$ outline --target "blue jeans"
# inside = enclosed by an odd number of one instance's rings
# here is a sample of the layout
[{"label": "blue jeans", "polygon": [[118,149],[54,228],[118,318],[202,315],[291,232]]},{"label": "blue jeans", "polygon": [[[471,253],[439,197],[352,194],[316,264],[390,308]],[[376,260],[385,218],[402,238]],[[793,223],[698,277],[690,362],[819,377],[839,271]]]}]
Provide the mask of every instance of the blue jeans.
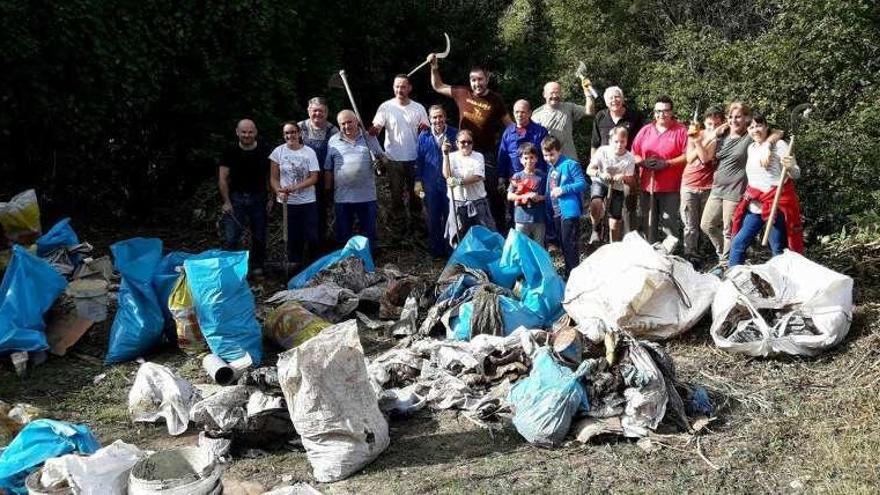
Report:
[{"label": "blue jeans", "polygon": [[570,273],[578,264],[580,260],[579,246],[580,240],[580,218],[563,219],[562,217],[554,217],[554,221],[559,240],[565,263],[565,278],[567,279]]},{"label": "blue jeans", "polygon": [[435,190],[427,189],[424,200],[427,211],[427,228],[429,236],[429,249],[432,255],[436,257],[445,257],[449,255],[450,247],[444,236],[448,215],[449,206],[446,190],[439,189]]},{"label": "blue jeans", "polygon": [[229,197],[233,207],[233,212],[224,215],[221,220],[222,234],[222,249],[232,251],[240,249],[241,239],[245,225],[249,226],[251,237],[251,242],[249,259],[251,268],[262,268],[266,255],[267,213],[266,209],[268,196],[266,192],[255,193],[231,192]]},{"label": "blue jeans", "polygon": [[294,205],[290,204],[286,205],[287,209],[288,230],[287,254],[289,262],[300,263],[305,261],[305,246],[308,245],[308,253],[312,258],[318,251],[319,238],[318,225],[318,207],[316,202],[306,203],[307,204]]},{"label": "blue jeans", "polygon": [[[762,234],[764,222],[760,213],[747,212],[744,217],[740,229],[732,240],[731,245],[729,263],[730,267],[743,264],[746,252],[757,234]],[[771,251],[774,256],[782,253],[786,243],[786,235],[785,223],[783,215],[777,213],[773,227],[770,232],[769,241]]]},{"label": "blue jeans", "polygon": [[349,240],[353,234],[353,226],[356,217],[363,234],[370,240],[370,250],[376,250],[377,235],[376,224],[378,208],[377,201],[366,201],[368,202],[350,203],[335,203],[335,220],[336,239],[339,244],[343,244]]}]

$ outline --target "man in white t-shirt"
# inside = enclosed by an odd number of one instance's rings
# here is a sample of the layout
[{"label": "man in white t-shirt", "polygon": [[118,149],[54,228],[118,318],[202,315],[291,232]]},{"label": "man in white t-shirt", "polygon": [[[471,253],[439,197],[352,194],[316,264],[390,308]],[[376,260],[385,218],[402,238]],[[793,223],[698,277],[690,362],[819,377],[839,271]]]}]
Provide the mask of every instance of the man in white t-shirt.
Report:
[{"label": "man in white t-shirt", "polygon": [[390,215],[394,229],[402,237],[407,229],[407,222],[404,194],[409,208],[409,225],[413,226],[422,224],[416,221],[420,213],[420,206],[414,194],[414,170],[418,147],[418,134],[429,127],[428,117],[424,106],[410,99],[412,87],[407,75],[400,74],[395,76],[393,85],[394,97],[382,103],[378,108],[369,131],[375,137],[383,128],[385,132],[384,149],[390,161],[387,167],[391,196]]}]

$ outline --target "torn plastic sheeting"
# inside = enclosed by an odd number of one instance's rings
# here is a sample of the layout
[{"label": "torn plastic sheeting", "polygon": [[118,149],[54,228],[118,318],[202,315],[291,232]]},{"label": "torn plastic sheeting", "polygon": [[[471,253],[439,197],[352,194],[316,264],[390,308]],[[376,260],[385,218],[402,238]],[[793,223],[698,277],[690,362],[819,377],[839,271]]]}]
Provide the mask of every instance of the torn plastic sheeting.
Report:
[{"label": "torn plastic sheeting", "polygon": [[319,272],[325,268],[349,256],[356,256],[364,261],[365,269],[370,272],[375,271],[375,267],[369,248],[369,243],[368,239],[362,236],[352,236],[343,248],[326,255],[314,262],[301,272],[290,280],[287,285],[288,289],[295,289],[303,287]]},{"label": "torn plastic sheeting", "polygon": [[114,243],[111,247],[117,269],[123,277],[117,299],[117,311],[111,328],[108,350],[104,360],[109,364],[132,360],[144,354],[161,342],[164,323],[163,311],[151,282],[161,257],[162,249],[162,240],[154,238],[135,238]]},{"label": "torn plastic sheeting", "polygon": [[[500,264],[505,270],[516,274],[517,279],[521,279],[520,301],[523,306],[542,319],[541,327],[548,327],[560,317],[563,313],[562,303],[565,290],[565,284],[556,271],[549,253],[537,243],[518,231],[510,230],[501,255]],[[510,328],[506,320],[504,328]]]},{"label": "torn plastic sheeting", "polygon": [[588,410],[590,405],[587,393],[578,380],[588,371],[588,363],[584,362],[575,372],[555,361],[549,348],[545,347],[537,351],[531,372],[527,378],[516,383],[511,390],[508,399],[514,410],[513,423],[517,430],[528,442],[541,446],[553,446],[561,443],[571,427],[572,418],[578,409]]},{"label": "torn plastic sheeting", "polygon": [[281,355],[278,364],[279,377],[292,421],[301,438],[316,479],[321,482],[339,481],[353,474],[375,459],[389,445],[388,424],[378,407],[377,400],[369,379],[355,321],[349,320],[326,329],[300,346]]},{"label": "torn plastic sheeting", "polygon": [[447,262],[444,272],[459,264],[472,268],[481,270],[489,274],[493,282],[505,288],[511,288],[515,282],[516,274],[507,272],[500,266],[501,254],[506,243],[501,235],[482,226],[473,226],[455,249]]},{"label": "torn plastic sheeting", "polygon": [[16,437],[0,455],[0,488],[17,495],[27,493],[25,482],[28,475],[49,459],[73,452],[91,454],[100,448],[100,444],[87,426],[47,419],[39,419],[28,424]]},{"label": "torn plastic sheeting", "polygon": [[833,271],[807,259],[798,253],[786,250],[783,254],[772,258],[766,264],[749,266],[741,265],[733,268],[729,271],[715,296],[712,306],[713,321],[710,332],[716,345],[722,349],[754,356],[766,356],[779,353],[812,356],[838,344],[845,338],[851,326],[853,281],[850,277]]},{"label": "torn plastic sheeting", "polygon": [[47,460],[40,476],[40,483],[45,489],[62,483],[74,490],[77,495],[127,495],[129,472],[136,463],[147,456],[151,452],[141,450],[137,447],[117,439],[111,444],[98,450],[90,456],[70,454]]},{"label": "torn plastic sheeting", "polygon": [[[37,256],[44,257],[59,248],[64,248],[79,244],[79,240],[77,235],[70,225],[71,218],[64,218],[51,227],[50,230],[36,240],[37,252]],[[72,260],[75,262],[79,260]]]},{"label": "torn plastic sheeting", "polygon": [[190,418],[194,423],[204,426],[206,430],[228,432],[245,430],[247,426],[246,407],[250,394],[248,387],[241,385],[234,386],[224,387],[212,395],[194,404],[190,410]]},{"label": "torn plastic sheeting", "polygon": [[186,431],[190,418],[190,411],[194,403],[199,400],[199,395],[189,382],[183,379],[166,367],[155,363],[146,362],[140,366],[128,396],[128,406],[129,412],[134,422],[153,422],[161,418],[165,419],[169,435],[180,435]]},{"label": "torn plastic sheeting", "polygon": [[581,332],[594,341],[601,341],[603,328],[625,330],[637,338],[666,339],[679,335],[694,326],[709,308],[720,282],[714,275],[697,273],[690,264],[679,258],[658,252],[637,233],[633,232],[626,235],[623,241],[602,246],[573,270],[566,287],[563,305],[567,313],[576,321]]},{"label": "torn plastic sheeting", "polygon": [[254,297],[247,282],[248,256],[247,251],[230,252],[224,251],[210,251],[183,261],[201,331],[213,353],[228,362],[236,361],[246,354],[250,355],[253,365],[258,366],[262,358],[262,330],[256,319]]},{"label": "torn plastic sheeting", "polygon": [[49,349],[44,331],[46,327],[43,317],[67,285],[66,280],[61,276],[45,261],[33,255],[21,246],[14,245],[12,261],[4,274],[0,289],[0,355],[15,352],[31,352]]}]

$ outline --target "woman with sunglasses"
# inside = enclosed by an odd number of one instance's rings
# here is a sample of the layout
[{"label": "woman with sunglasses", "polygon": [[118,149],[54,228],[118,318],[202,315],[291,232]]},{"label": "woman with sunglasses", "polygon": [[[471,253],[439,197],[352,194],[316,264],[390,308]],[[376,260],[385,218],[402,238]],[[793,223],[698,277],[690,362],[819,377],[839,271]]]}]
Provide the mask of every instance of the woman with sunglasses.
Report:
[{"label": "woman with sunglasses", "polygon": [[314,254],[318,247],[318,212],[315,189],[319,174],[319,167],[315,151],[303,144],[301,128],[294,122],[286,122],[283,126],[284,143],[275,148],[269,157],[271,168],[270,182],[278,202],[283,204],[287,211],[287,223],[288,241],[286,245],[288,260],[295,268],[302,265],[306,260],[304,255],[307,244],[310,256]]},{"label": "woman with sunglasses", "polygon": [[466,234],[472,225],[481,225],[493,230],[497,229],[491,214],[484,184],[485,172],[485,162],[482,154],[473,150],[474,137],[470,130],[462,129],[457,134],[457,151],[450,153],[452,146],[448,140],[443,143],[443,175],[446,180],[451,208],[455,215],[450,215],[447,223],[446,236],[454,247]]}]

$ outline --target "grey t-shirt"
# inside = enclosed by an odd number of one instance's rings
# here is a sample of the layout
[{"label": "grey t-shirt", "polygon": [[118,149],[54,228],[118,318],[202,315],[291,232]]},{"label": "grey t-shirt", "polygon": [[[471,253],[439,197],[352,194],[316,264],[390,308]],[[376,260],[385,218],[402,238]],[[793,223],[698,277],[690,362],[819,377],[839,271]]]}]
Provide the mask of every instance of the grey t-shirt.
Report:
[{"label": "grey t-shirt", "polygon": [[532,120],[544,126],[550,134],[556,137],[561,141],[562,146],[561,153],[577,161],[577,154],[573,138],[573,131],[574,123],[582,118],[586,115],[586,110],[584,106],[576,104],[572,102],[561,102],[556,109],[546,104],[541,106],[532,113]]},{"label": "grey t-shirt", "polygon": [[739,137],[723,136],[718,138],[716,149],[716,157],[718,161],[718,165],[714,175],[713,184],[710,196],[717,197],[730,201],[739,201],[744,193],[747,181],[745,169],[748,153],[748,147],[753,141],[747,134]]}]

